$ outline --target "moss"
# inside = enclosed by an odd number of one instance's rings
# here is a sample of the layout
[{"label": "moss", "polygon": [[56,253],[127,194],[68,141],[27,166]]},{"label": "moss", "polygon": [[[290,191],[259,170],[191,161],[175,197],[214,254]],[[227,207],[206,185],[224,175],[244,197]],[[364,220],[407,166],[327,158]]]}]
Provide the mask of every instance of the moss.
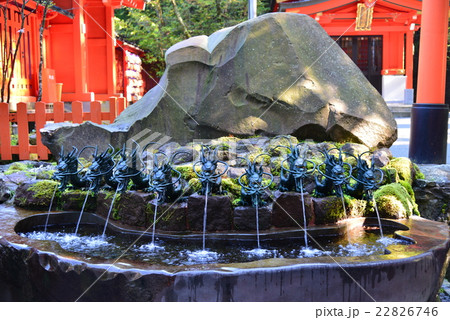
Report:
[{"label": "moss", "polygon": [[414,191],[412,187],[408,182],[401,180],[399,182],[406,190],[411,197],[414,202],[416,201],[415,195]]},{"label": "moss", "polygon": [[393,168],[396,170],[399,179],[408,182],[411,186],[415,177],[415,173],[413,165],[409,158],[400,157],[398,158],[392,159],[391,162],[386,166],[389,168]]},{"label": "moss", "polygon": [[242,199],[239,197],[237,198],[232,201],[232,205],[233,207],[240,206],[242,202]]},{"label": "moss", "polygon": [[[46,200],[50,201],[53,196],[55,189],[59,184],[58,182],[49,180],[40,180],[35,183],[26,190],[32,192],[33,192],[33,196],[38,199]],[[56,192],[59,193],[60,195],[60,192]]]},{"label": "moss", "polygon": [[193,167],[188,165],[183,165],[185,166],[178,166],[174,168],[181,173],[181,178],[187,181],[188,181],[194,178],[197,178],[197,176],[194,171]]},{"label": "moss", "polygon": [[345,203],[347,209],[348,215],[348,216],[353,217],[360,217],[365,215],[366,214],[367,206],[367,201],[358,199],[356,199],[347,195],[344,195]]},{"label": "moss", "polygon": [[387,167],[386,166],[381,169],[383,171],[383,175],[384,179],[383,179],[385,184],[396,183],[399,181],[399,177],[396,169]]},{"label": "moss", "polygon": [[283,157],[275,157],[277,158],[273,158],[272,157],[270,166],[271,168],[271,173],[275,176],[279,176],[281,172],[281,168],[282,164],[286,169],[288,167],[287,162],[283,162],[285,158]]},{"label": "moss", "polygon": [[[70,209],[75,209],[80,210],[82,207],[86,198],[86,197],[89,192],[89,198],[95,198],[96,196],[95,192],[76,189],[74,190],[68,190],[64,191],[61,195],[61,197],[64,201],[64,198],[73,203],[73,207]],[[95,211],[96,201],[89,201],[89,199],[86,203],[86,207],[85,210],[88,211]]]},{"label": "moss", "polygon": [[407,217],[411,214],[405,208],[402,202],[393,195],[385,195],[377,198],[377,206],[381,217],[390,218],[398,218]]},{"label": "moss", "polygon": [[[412,214],[419,214],[416,203],[403,185],[399,183],[393,183],[382,186],[374,193],[374,197],[380,214],[384,213],[384,216],[393,217],[401,215],[408,217]],[[399,203],[401,204],[401,208],[399,208]]]},{"label": "moss", "polygon": [[[322,209],[325,213],[324,217],[318,221],[317,222],[318,224],[333,223],[342,219],[346,217],[346,211],[344,211],[344,209],[342,205],[342,201],[341,199],[334,196],[329,197],[323,198],[324,203],[323,204]],[[346,208],[348,206],[347,202],[346,204]],[[316,219],[317,221],[317,216]]]},{"label": "moss", "polygon": [[188,183],[189,188],[193,191],[191,192],[197,192],[201,190],[201,183],[199,179],[197,178],[193,178],[189,180]]},{"label": "moss", "polygon": [[27,199],[24,197],[16,197],[15,200],[15,204],[16,204],[21,207],[22,207],[26,206],[27,202]]},{"label": "moss", "polygon": [[227,136],[225,137],[221,137],[217,139],[219,142],[226,143],[237,143],[240,139],[236,137],[232,136]]},{"label": "moss", "polygon": [[19,172],[26,172],[30,170],[33,166],[24,162],[13,162],[4,173],[6,175],[8,175]]},{"label": "moss", "polygon": [[[273,181],[272,181],[269,186],[268,189],[272,191],[277,190],[277,184]],[[265,179],[263,178],[262,182],[263,186],[266,186],[268,183],[269,185],[270,179]]]},{"label": "moss", "polygon": [[[291,145],[294,146],[298,144],[299,142],[297,138],[292,136],[277,136],[270,140],[270,141],[267,147],[267,153],[272,156],[279,156],[284,154],[289,153],[288,149],[284,147],[290,147]],[[275,148],[278,146],[285,146],[281,147]]]},{"label": "moss", "polygon": [[424,180],[425,178],[425,176],[421,171],[417,165],[418,164],[413,163],[413,167],[415,174],[415,179],[419,179]]},{"label": "moss", "polygon": [[448,207],[449,206],[445,203],[442,205],[441,212],[444,216],[445,215],[447,211]]},{"label": "moss", "polygon": [[222,186],[223,190],[227,191],[229,196],[230,194],[232,197],[232,199],[239,197],[241,192],[241,187],[239,184],[237,179],[227,178],[223,178],[222,181]]}]

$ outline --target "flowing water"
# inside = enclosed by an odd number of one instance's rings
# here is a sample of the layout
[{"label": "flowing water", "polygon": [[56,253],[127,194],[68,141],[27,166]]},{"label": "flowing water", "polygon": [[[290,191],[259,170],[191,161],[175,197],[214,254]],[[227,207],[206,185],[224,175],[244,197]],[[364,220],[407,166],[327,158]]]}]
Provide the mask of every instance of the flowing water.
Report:
[{"label": "flowing water", "polygon": [[259,226],[259,217],[258,202],[258,198],[256,194],[256,204],[255,208],[256,222],[256,226],[257,244],[257,249],[261,249],[260,241]]},{"label": "flowing water", "polygon": [[[74,234],[75,236],[77,235],[80,224],[82,217],[87,201],[87,200],[89,196],[90,191],[89,190],[91,186],[90,186],[86,194],[86,196],[80,212],[79,218],[78,220]],[[92,186],[92,183],[91,184]]]},{"label": "flowing water", "polygon": [[119,187],[117,187],[114,195],[108,212],[107,217],[103,231],[102,236],[103,237],[105,237],[105,234],[107,227],[110,215],[112,211],[113,207],[118,191]]},{"label": "flowing water", "polygon": [[374,196],[373,192],[372,194],[371,192],[372,198],[372,202],[373,200],[375,210],[376,212],[379,225],[380,233],[381,238],[384,238],[383,230],[382,229],[382,225],[379,213],[376,202]]},{"label": "flowing water", "polygon": [[207,210],[208,198],[209,188],[209,184],[210,183],[206,182],[205,202],[204,210],[203,225],[202,246],[204,252],[205,250],[206,252],[206,245],[205,247],[206,241],[206,234],[207,216]]},{"label": "flowing water", "polygon": [[303,228],[304,236],[305,247],[308,248],[307,231],[307,224],[305,208],[303,190],[303,180],[301,179],[300,181],[301,197],[303,214],[304,226]]},{"label": "flowing water", "polygon": [[[149,244],[151,235],[143,237],[136,242],[136,236],[128,234],[100,236],[103,226],[86,225],[82,223],[77,236],[70,232],[72,225],[60,226],[50,225],[47,232],[43,232],[43,226],[19,235],[36,240],[56,241],[64,250],[78,254],[91,259],[100,259],[105,260],[119,258],[131,261],[138,261],[161,265],[186,265],[220,263],[246,262],[272,258],[289,259],[307,258],[321,256],[354,256],[385,255],[386,244],[379,242],[379,233],[366,232],[363,228],[352,231],[352,239],[355,243],[349,243],[345,238],[337,238],[319,239],[320,243],[311,242],[308,248],[298,246],[298,242],[287,240],[280,243],[273,243],[261,242],[261,248],[255,248],[253,241],[237,242],[232,244],[213,242],[211,246],[213,251],[201,250],[201,239],[197,242],[170,241],[159,240],[158,244],[163,245],[157,247]],[[403,246],[411,243],[385,236],[389,241],[390,250],[394,247],[397,252]]]},{"label": "flowing water", "polygon": [[155,207],[153,219],[152,230],[152,240],[150,245],[152,248],[156,248],[155,244],[156,222],[157,218],[158,202],[158,194],[156,191],[155,195],[155,199],[156,199],[155,203]]},{"label": "flowing water", "polygon": [[50,214],[56,192],[58,188],[58,186],[56,183],[55,187],[50,203],[46,219],[45,225],[44,232],[46,232],[48,224]]}]

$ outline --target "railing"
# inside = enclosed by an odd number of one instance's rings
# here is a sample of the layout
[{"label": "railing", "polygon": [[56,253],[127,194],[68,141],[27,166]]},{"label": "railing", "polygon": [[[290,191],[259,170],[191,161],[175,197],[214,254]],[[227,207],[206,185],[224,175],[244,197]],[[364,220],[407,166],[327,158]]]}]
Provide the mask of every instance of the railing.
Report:
[{"label": "railing", "polygon": [[[62,122],[69,121],[73,123],[81,123],[88,120],[98,124],[105,122],[112,123],[115,119],[126,107],[126,99],[113,97],[109,99],[109,111],[105,112],[101,110],[101,102],[97,101],[90,102],[90,112],[83,112],[83,102],[72,102],[72,111],[67,113],[64,109],[64,102],[59,102],[53,103],[53,111],[46,111],[47,104],[42,102],[35,102],[35,110],[27,110],[27,103],[17,103],[17,112],[10,112],[8,103],[0,103],[0,152],[1,160],[13,160],[13,155],[18,155],[18,160],[26,160],[31,159],[30,155],[37,155],[37,159],[42,160],[47,160],[50,152],[42,143],[40,131],[48,121],[57,123]],[[30,144],[29,139],[29,123],[35,123],[36,135],[36,144]],[[11,130],[13,123],[17,123],[17,145],[12,145],[11,140],[12,133]]]}]

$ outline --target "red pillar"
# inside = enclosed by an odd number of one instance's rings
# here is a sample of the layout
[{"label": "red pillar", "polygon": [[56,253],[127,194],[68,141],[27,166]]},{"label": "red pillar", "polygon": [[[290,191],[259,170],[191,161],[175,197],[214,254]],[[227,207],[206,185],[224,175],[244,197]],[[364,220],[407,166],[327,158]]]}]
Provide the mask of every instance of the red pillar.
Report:
[{"label": "red pillar", "polygon": [[406,57],[405,61],[406,67],[405,65],[406,77],[406,89],[413,89],[413,54],[414,56],[413,49],[414,45],[413,44],[414,31],[411,31],[406,33],[406,37],[405,56]]},{"label": "red pillar", "polygon": [[445,103],[446,54],[447,44],[449,0],[423,0],[422,5],[422,19],[418,75],[417,102],[413,106],[411,114],[411,127],[409,151],[409,156],[414,162],[425,164],[441,164],[446,163],[447,153],[448,107]]},{"label": "red pillar", "polygon": [[446,67],[447,45],[448,23],[449,0],[424,0],[422,10],[422,21],[419,57],[418,80],[417,103],[444,103],[445,99],[445,87]]}]

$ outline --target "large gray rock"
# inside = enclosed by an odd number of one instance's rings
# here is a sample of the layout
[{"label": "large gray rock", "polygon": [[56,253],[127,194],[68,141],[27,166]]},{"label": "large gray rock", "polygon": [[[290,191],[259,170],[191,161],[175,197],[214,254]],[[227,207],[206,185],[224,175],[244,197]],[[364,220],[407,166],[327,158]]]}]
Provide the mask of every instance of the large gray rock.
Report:
[{"label": "large gray rock", "polygon": [[271,13],[219,31],[209,36],[197,36],[174,45],[166,53],[167,68],[159,84],[145,95],[142,99],[125,110],[112,125],[102,126],[87,124],[55,128],[48,125],[42,133],[44,142],[54,154],[63,143],[68,149],[72,145],[91,144],[105,145],[108,141],[117,146],[147,130],[162,137],[169,136],[174,141],[184,143],[196,138],[212,138],[231,134],[241,136],[290,134],[302,139],[308,138],[319,140],[348,141],[362,143],[369,147],[388,147],[397,139],[396,122],[382,98],[351,60],[314,20],[306,15],[287,13]]}]

